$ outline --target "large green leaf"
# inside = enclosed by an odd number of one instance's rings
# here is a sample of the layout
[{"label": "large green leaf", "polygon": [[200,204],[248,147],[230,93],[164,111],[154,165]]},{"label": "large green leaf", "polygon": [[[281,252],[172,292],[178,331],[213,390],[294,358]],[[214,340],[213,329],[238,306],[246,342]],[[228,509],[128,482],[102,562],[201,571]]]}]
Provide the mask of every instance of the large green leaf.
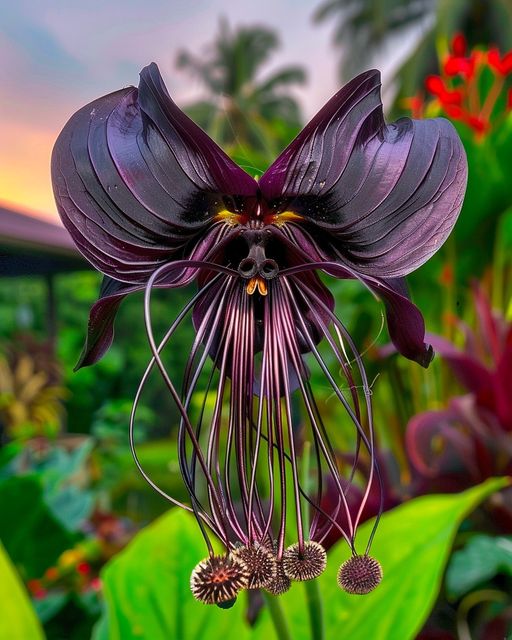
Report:
[{"label": "large green leaf", "polygon": [[49,566],[53,564],[64,550],[73,546],[80,536],[67,531],[54,515],[45,502],[43,488],[39,479],[34,476],[16,476],[0,482],[0,503],[2,507],[2,515],[0,519],[0,537],[7,551],[24,578],[39,578]]},{"label": "large green leaf", "polygon": [[45,637],[23,586],[12,564],[0,542],[0,638],[8,640],[38,640]]},{"label": "large green leaf", "polygon": [[[325,615],[326,639],[337,637],[341,633],[352,640],[411,640],[423,624],[436,599],[453,540],[461,521],[485,498],[506,484],[506,480],[494,479],[461,494],[420,497],[383,515],[372,551],[383,565],[385,579],[375,592],[365,597],[347,595],[337,588],[336,575],[339,566],[349,555],[346,543],[339,543],[329,553],[328,568],[319,580]],[[234,608],[226,611],[194,602],[189,590],[190,571],[205,554],[195,521],[185,512],[172,510],[139,534],[127,548],[107,565],[102,575],[105,590],[108,618],[102,620],[95,636],[97,640],[166,639],[193,640],[206,637],[210,640],[233,638],[237,640],[271,640],[274,636],[267,610],[262,612],[254,628],[249,628],[245,621],[245,596],[241,596]],[[289,592],[280,598],[293,640],[305,640],[311,637],[303,584],[295,584]],[[359,546],[363,548],[371,529],[371,522],[360,527]]]},{"label": "large green leaf", "polygon": [[[194,600],[189,589],[190,574],[193,567],[206,555],[204,543],[199,534],[197,524],[193,518],[181,510],[173,509],[142,531],[128,546],[106,566],[102,574],[108,613],[107,620],[103,619],[96,631],[96,638],[108,638],[112,640],[146,639],[151,640],[198,640],[205,638],[212,640],[233,638],[237,640],[262,637],[253,633],[244,621],[246,598],[244,593],[232,609],[228,610],[201,604]],[[267,616],[263,615],[253,631],[259,634]]]},{"label": "large green leaf", "polygon": [[[461,494],[425,496],[415,499],[385,514],[381,521],[371,552],[382,564],[384,576],[382,583],[374,592],[366,596],[350,596],[337,587],[336,576],[339,565],[350,556],[345,543],[339,543],[329,552],[327,569],[319,579],[325,612],[326,638],[336,637],[342,630],[343,637],[352,640],[408,640],[414,638],[424,623],[438,595],[446,562],[449,556],[454,537],[462,520],[484,499],[507,483],[507,479],[492,479]],[[282,598],[289,618],[292,622],[292,637],[296,640],[309,638],[308,620],[303,601],[297,592],[301,585],[296,585]],[[374,522],[367,522],[359,529],[358,548],[363,549]]]}]

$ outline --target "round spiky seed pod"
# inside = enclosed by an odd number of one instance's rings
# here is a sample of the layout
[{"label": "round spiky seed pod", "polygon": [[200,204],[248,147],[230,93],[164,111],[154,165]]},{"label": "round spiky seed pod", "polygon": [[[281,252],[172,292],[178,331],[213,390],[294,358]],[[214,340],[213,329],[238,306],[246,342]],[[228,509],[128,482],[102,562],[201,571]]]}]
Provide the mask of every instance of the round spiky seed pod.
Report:
[{"label": "round spiky seed pod", "polygon": [[291,586],[291,580],[286,574],[284,570],[283,563],[276,561],[276,567],[277,569],[275,578],[272,581],[265,585],[265,589],[272,594],[277,596],[283,594],[289,590]]},{"label": "round spiky seed pod", "polygon": [[350,594],[364,595],[367,594],[376,588],[382,580],[382,569],[380,563],[375,559],[367,555],[357,555],[351,557],[340,566],[337,577],[338,585],[345,591]]},{"label": "round spiky seed pod", "polygon": [[285,574],[292,580],[299,581],[311,580],[319,576],[324,570],[326,566],[326,551],[320,544],[314,541],[305,541],[301,554],[298,542],[290,546],[284,551],[283,558],[283,566]]},{"label": "round spiky seed pod", "polygon": [[242,562],[246,569],[249,577],[247,587],[249,589],[265,588],[266,584],[274,580],[277,572],[277,563],[271,551],[263,546],[258,544],[241,547],[235,550],[232,555]]},{"label": "round spiky seed pod", "polygon": [[247,587],[248,573],[241,561],[231,555],[210,556],[199,563],[192,572],[190,582],[191,591],[195,598],[201,602],[208,604],[218,604],[235,599],[238,591]]}]

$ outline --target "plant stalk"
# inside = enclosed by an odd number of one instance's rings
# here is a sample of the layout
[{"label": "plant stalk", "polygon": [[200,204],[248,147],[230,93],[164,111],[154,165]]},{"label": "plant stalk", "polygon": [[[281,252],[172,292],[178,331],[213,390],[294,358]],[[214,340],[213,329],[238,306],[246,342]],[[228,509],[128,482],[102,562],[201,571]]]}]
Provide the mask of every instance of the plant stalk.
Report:
[{"label": "plant stalk", "polygon": [[[316,580],[310,580],[304,582],[305,593],[310,623],[311,635],[311,640],[325,640],[325,635],[323,615],[323,603],[318,581]],[[310,482],[311,443],[305,440],[302,453],[301,483],[304,490],[309,494]],[[308,532],[307,539],[309,539],[309,512],[307,510],[303,521]]]},{"label": "plant stalk", "polygon": [[325,632],[323,614],[323,603],[318,581],[316,580],[310,580],[304,582],[306,598],[310,622],[311,636],[311,640],[325,640]]},{"label": "plant stalk", "polygon": [[293,640],[285,617],[284,612],[278,597],[274,596],[263,590],[261,590],[265,603],[268,608],[275,631],[277,640]]}]

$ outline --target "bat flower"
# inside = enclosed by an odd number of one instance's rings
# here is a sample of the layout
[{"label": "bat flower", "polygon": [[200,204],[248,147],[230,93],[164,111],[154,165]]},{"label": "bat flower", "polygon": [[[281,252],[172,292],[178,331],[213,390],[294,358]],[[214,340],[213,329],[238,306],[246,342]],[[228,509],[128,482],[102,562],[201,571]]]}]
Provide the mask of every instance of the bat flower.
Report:
[{"label": "bat flower", "polygon": [[[78,366],[94,364],[112,343],[114,318],[121,301],[131,292],[143,289],[146,325],[152,356],[136,393],[130,435],[140,394],[153,367],[159,370],[179,410],[178,444],[180,466],[191,504],[179,504],[195,513],[210,553],[192,572],[191,589],[200,601],[229,606],[240,589],[263,587],[276,594],[287,590],[291,580],[311,580],[324,570],[326,559],[322,543],[335,527],[352,548],[354,562],[344,566],[338,582],[354,593],[368,592],[380,581],[380,570],[367,554],[356,555],[355,534],[372,485],[380,483],[375,460],[370,391],[362,361],[345,327],[334,312],[334,301],[325,283],[329,278],[356,279],[385,304],[390,336],[400,353],[427,367],[433,351],[424,341],[424,319],[409,299],[403,277],[424,263],[444,243],[460,211],[466,183],[466,159],[453,125],[442,119],[415,121],[405,118],[387,126],[383,120],[379,71],[367,71],[350,82],[329,101],[258,181],[243,171],[173,103],[154,63],[142,70],[139,88],[129,87],[100,98],[75,113],[57,139],[52,159],[54,192],[61,218],[83,255],[105,276],[99,299],[91,309],[88,337]],[[315,367],[342,407],[338,420],[355,428],[352,465],[336,456],[310,379]],[[198,291],[176,318],[161,341],[155,339],[151,326],[151,294],[154,288],[176,288],[195,281]],[[196,333],[178,387],[166,368],[165,349],[183,348],[179,330],[191,321]],[[298,424],[313,443],[310,474],[298,473]],[[338,492],[333,511],[328,515],[319,506],[326,477]],[[347,499],[349,487],[362,468],[369,469],[359,500]],[[208,531],[222,541],[226,554],[214,555]],[[171,501],[177,502],[153,484],[139,465],[147,481]]]}]

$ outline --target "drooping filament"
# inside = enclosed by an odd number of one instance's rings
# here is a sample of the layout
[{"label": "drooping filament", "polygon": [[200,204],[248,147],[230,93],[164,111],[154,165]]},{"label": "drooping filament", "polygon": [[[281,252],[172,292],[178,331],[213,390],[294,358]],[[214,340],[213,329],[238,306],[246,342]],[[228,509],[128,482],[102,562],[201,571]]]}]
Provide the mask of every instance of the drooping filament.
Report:
[{"label": "drooping filament", "polygon": [[[240,543],[248,547],[260,544],[275,549],[278,563],[282,559],[286,544],[297,542],[300,557],[308,540],[322,542],[334,529],[345,538],[354,553],[357,528],[370,492],[380,482],[375,460],[370,391],[362,361],[347,331],[322,296],[322,285],[298,272],[268,280],[266,295],[247,291],[247,283],[235,271],[206,262],[194,265],[203,278],[198,292],[182,311],[158,345],[151,327],[151,292],[164,274],[179,268],[177,264],[161,267],[147,283],[145,299],[145,319],[153,356],[142,379],[135,400],[130,429],[132,449],[141,472],[151,485],[170,501],[194,512],[212,555],[207,529],[211,530],[230,552]],[[180,466],[191,505],[178,502],[155,485],[140,466],[133,443],[133,426],[142,390],[156,363],[179,411],[178,452]],[[166,349],[184,348],[179,339],[181,326],[193,315],[196,334],[177,389],[164,363]],[[334,399],[339,403],[334,415],[339,431],[333,440],[322,417],[328,388],[331,395],[327,409],[332,416]],[[311,441],[315,455],[305,478],[301,468],[300,450],[304,441]],[[336,505],[326,513],[320,505],[326,485],[335,489]],[[339,451],[340,433],[345,433],[351,424],[353,452]],[[322,374],[325,387],[321,395],[314,392],[310,376]],[[355,482],[364,484],[362,493],[350,492]],[[361,477],[366,468],[370,470],[366,478]]]}]

